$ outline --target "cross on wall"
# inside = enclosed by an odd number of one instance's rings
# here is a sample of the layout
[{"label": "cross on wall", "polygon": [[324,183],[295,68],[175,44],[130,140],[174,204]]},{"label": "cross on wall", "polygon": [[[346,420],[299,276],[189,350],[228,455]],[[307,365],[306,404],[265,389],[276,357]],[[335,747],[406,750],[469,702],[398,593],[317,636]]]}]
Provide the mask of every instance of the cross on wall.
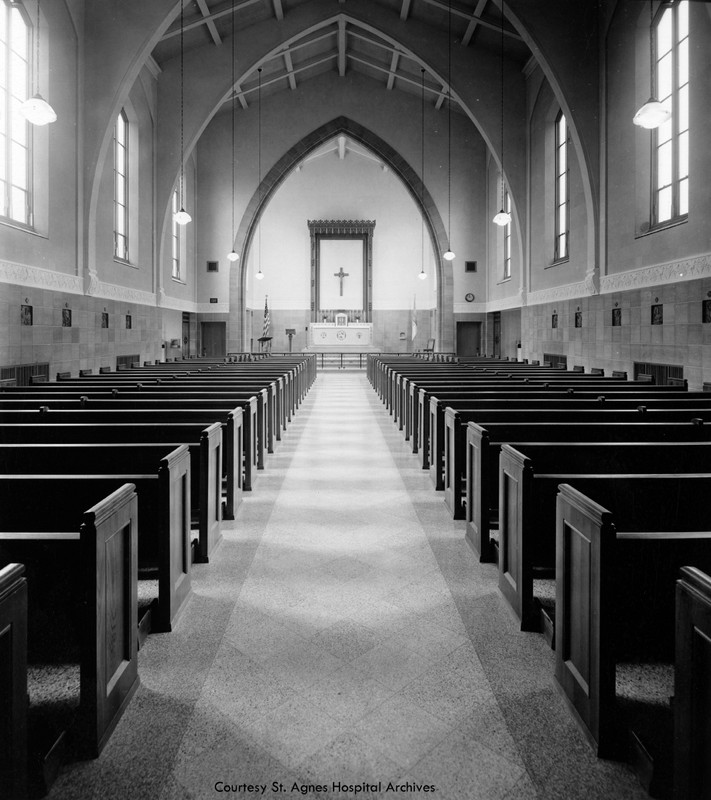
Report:
[{"label": "cross on wall", "polygon": [[340,296],[343,296],[343,279],[349,275],[349,273],[345,273],[342,266],[341,266],[338,273],[333,273],[334,276],[339,278],[340,282],[340,293],[339,291]]}]

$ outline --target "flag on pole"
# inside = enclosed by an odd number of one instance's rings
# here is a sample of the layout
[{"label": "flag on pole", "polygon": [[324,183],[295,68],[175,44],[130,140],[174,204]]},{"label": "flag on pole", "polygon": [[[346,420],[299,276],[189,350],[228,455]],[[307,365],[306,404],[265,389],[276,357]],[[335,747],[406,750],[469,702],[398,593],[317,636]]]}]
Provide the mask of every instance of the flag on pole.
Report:
[{"label": "flag on pole", "polygon": [[268,337],[270,334],[270,314],[268,306],[268,296],[265,295],[265,300],[264,317],[263,326],[262,337]]},{"label": "flag on pole", "polygon": [[416,298],[416,294],[413,297],[413,304],[411,312],[411,339],[413,342],[417,334],[417,321]]}]

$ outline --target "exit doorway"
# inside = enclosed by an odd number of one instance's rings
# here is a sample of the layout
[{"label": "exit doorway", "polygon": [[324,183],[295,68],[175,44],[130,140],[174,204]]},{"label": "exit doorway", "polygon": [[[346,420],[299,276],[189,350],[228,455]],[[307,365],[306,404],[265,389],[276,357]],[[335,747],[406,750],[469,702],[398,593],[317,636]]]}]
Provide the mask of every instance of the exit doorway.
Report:
[{"label": "exit doorway", "polygon": [[219,322],[201,322],[201,338],[203,351],[203,355],[209,358],[217,358],[226,356],[226,321]]},{"label": "exit doorway", "polygon": [[459,356],[476,356],[480,354],[481,350],[481,322],[464,322],[458,321],[456,324],[456,354]]}]

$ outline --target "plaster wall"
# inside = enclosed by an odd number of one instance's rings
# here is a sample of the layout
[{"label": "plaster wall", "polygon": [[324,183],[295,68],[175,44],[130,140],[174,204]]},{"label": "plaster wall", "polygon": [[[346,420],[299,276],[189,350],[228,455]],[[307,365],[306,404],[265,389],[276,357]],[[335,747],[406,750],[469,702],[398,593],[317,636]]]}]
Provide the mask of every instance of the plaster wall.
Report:
[{"label": "plaster wall", "polygon": [[708,146],[708,132],[711,128],[711,108],[707,100],[711,85],[711,20],[705,3],[690,2],[689,6],[690,58],[690,191],[688,219],[681,224],[649,232],[651,195],[650,190],[650,146],[652,134],[633,125],[631,121],[636,110],[649,97],[649,23],[648,8],[633,4],[617,3],[605,40],[606,70],[606,126],[607,159],[605,196],[607,275],[711,252],[711,227],[707,224],[711,210],[711,197],[706,176],[711,172],[711,150]]}]

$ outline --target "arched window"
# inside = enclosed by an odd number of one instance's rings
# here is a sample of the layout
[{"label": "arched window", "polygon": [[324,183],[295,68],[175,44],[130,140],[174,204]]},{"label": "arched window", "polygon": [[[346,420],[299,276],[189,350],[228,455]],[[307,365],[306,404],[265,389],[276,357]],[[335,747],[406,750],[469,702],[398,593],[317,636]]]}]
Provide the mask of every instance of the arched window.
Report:
[{"label": "arched window", "polygon": [[671,112],[671,119],[652,132],[652,225],[661,225],[688,215],[689,183],[688,161],[689,145],[689,49],[688,0],[681,0],[670,5],[663,4],[654,22],[653,38],[654,52],[654,82],[657,92],[657,97]]},{"label": "arched window", "polygon": [[556,116],[555,127],[555,208],[554,235],[554,261],[566,260],[569,256],[569,201],[568,130],[565,116],[562,111]]},{"label": "arched window", "polygon": [[[511,244],[512,221],[510,220],[503,228],[503,280],[511,278]],[[505,212],[511,215],[511,199],[508,191],[505,187],[504,191],[503,206]]]},{"label": "arched window", "polygon": [[28,123],[19,110],[19,106],[28,98],[30,82],[30,28],[19,7],[6,0],[0,0],[0,216],[25,225],[32,225],[31,164],[31,137]]},{"label": "arched window", "polygon": [[114,134],[114,257],[129,262],[129,129],[128,118],[123,108],[117,118]]}]

